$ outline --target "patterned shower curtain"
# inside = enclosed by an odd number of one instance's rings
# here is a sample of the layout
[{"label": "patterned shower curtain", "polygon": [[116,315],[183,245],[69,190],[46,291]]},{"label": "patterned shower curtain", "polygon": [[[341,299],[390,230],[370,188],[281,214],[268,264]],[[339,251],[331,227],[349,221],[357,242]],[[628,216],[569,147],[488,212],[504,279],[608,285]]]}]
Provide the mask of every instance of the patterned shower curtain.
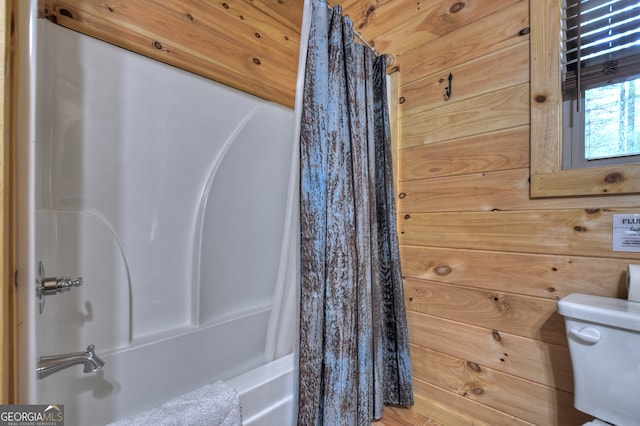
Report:
[{"label": "patterned shower curtain", "polygon": [[353,24],[338,5],[329,11],[324,0],[306,0],[313,2],[307,56],[300,139],[300,214],[301,228],[298,417],[298,425],[367,425],[382,416],[384,404],[411,405],[413,400],[407,326],[398,249],[391,163],[390,132],[386,94],[385,57],[376,58],[369,48],[354,42]]}]

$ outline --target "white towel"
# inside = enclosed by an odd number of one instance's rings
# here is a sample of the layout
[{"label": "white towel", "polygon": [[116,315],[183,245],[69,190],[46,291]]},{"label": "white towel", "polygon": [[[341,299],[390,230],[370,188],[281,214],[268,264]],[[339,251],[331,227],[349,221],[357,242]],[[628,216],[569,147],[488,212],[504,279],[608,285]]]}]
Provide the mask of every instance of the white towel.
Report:
[{"label": "white towel", "polygon": [[109,426],[230,426],[242,426],[242,422],[239,395],[232,386],[220,380],[212,384],[207,385],[171,400],[158,407],[110,424]]}]

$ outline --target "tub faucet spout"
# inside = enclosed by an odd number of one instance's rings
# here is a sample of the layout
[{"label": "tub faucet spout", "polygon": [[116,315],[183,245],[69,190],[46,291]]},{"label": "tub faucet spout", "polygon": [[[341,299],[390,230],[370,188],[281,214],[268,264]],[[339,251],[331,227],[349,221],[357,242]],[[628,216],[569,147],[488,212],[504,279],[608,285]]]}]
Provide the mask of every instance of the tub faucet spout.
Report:
[{"label": "tub faucet spout", "polygon": [[43,356],[38,359],[37,375],[40,380],[54,373],[72,366],[81,364],[84,365],[84,373],[94,372],[99,370],[106,364],[94,353],[95,345],[89,345],[86,352],[80,352],[51,356]]}]

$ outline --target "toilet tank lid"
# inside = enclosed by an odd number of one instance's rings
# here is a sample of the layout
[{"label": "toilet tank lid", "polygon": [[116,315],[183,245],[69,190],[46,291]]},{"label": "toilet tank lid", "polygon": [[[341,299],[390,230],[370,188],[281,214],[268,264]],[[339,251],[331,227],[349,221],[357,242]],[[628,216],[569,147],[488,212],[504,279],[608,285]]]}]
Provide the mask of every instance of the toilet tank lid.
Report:
[{"label": "toilet tank lid", "polygon": [[605,325],[637,331],[640,331],[640,302],[634,302],[622,299],[575,293],[564,297],[557,302],[558,308],[558,312],[563,316]]}]

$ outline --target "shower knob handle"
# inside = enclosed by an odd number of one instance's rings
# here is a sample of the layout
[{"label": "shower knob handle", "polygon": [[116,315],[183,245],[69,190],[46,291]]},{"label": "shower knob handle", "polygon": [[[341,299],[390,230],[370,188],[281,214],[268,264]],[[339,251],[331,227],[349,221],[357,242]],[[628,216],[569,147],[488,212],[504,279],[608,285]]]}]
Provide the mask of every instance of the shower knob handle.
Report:
[{"label": "shower knob handle", "polygon": [[74,287],[78,287],[82,285],[83,281],[82,277],[78,277],[77,279],[73,280],[68,277],[49,277],[43,279],[41,283],[41,290],[42,294],[46,296],[51,295],[68,292]]},{"label": "shower knob handle", "polygon": [[83,283],[83,278],[79,277],[74,280],[68,277],[60,276],[62,277],[45,277],[43,264],[40,261],[38,277],[36,280],[36,294],[39,300],[40,308],[40,313],[44,312],[45,296],[49,296],[64,293],[69,291],[74,287],[80,287]]}]

